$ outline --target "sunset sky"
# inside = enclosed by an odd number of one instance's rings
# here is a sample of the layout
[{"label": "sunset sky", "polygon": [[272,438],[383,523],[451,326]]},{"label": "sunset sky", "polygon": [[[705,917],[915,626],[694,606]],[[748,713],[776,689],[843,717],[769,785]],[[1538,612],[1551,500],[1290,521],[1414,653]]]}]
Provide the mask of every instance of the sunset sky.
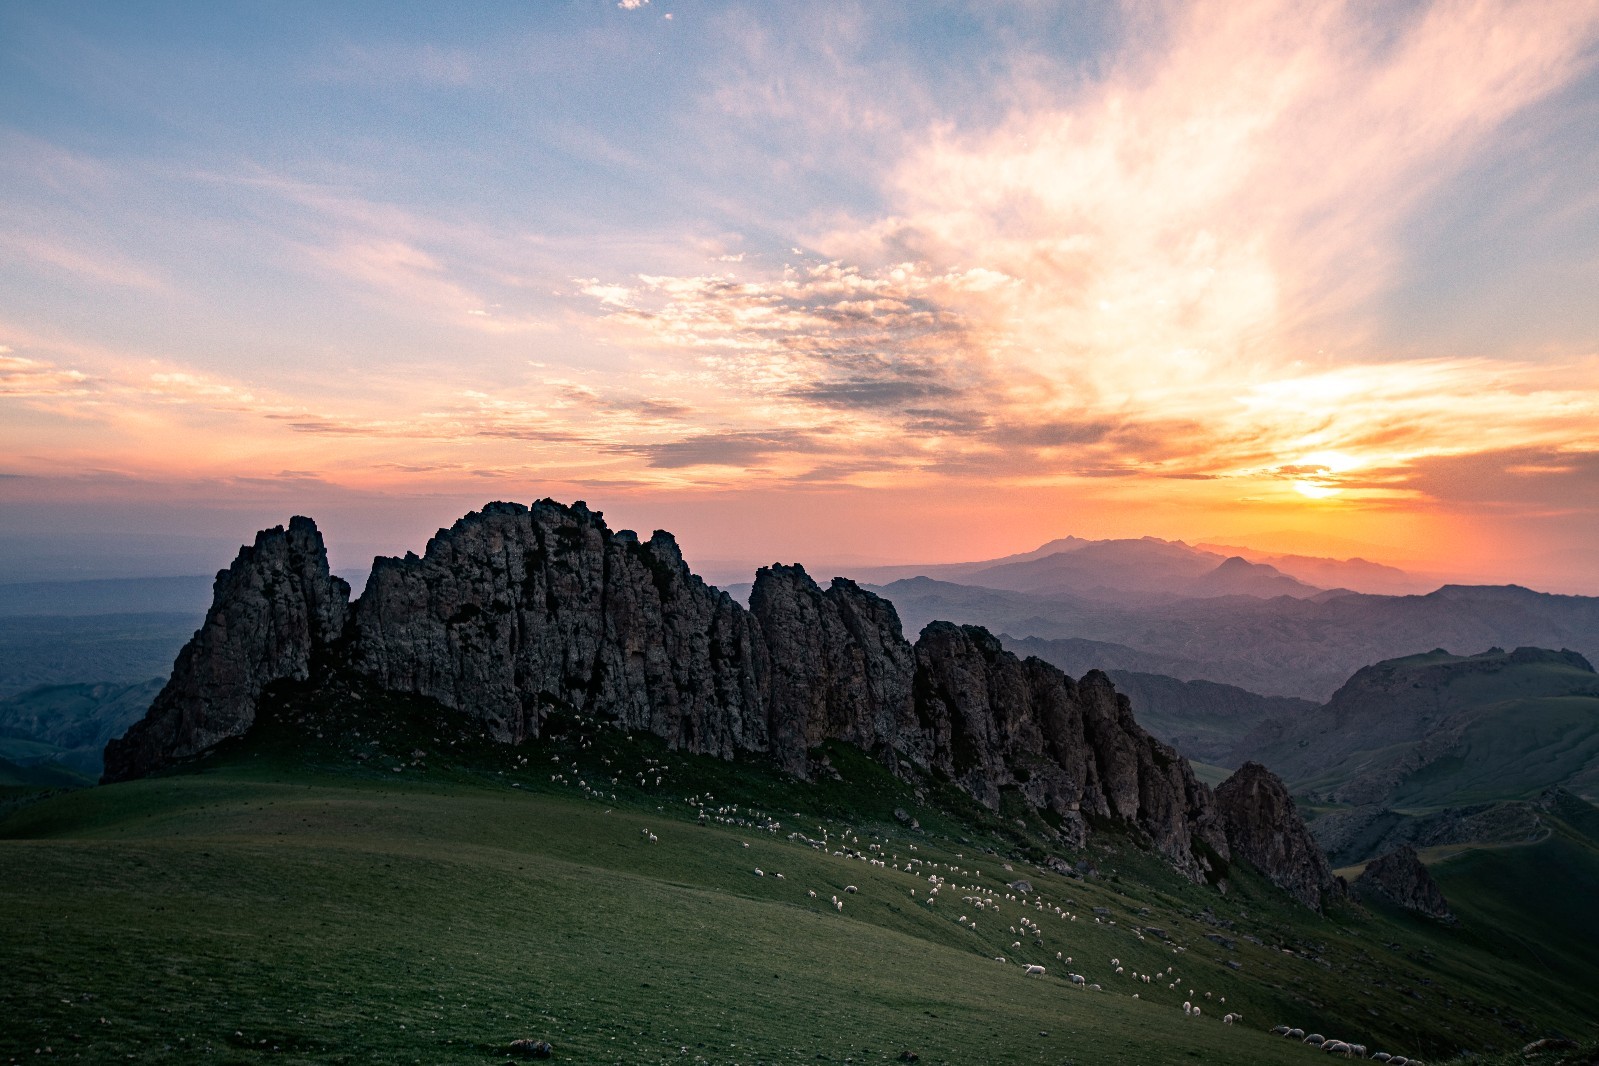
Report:
[{"label": "sunset sky", "polygon": [[68,542],[91,531],[242,539],[297,512],[316,516],[341,559],[420,547],[432,529],[491,499],[585,499],[618,526],[673,529],[692,561],[935,561],[1000,556],[1067,534],[1215,539],[1378,558],[1440,574],[1599,592],[1599,2],[1063,4],[1037,2],[725,3],[703,0],[575,0],[474,5],[0,2],[0,534]]}]

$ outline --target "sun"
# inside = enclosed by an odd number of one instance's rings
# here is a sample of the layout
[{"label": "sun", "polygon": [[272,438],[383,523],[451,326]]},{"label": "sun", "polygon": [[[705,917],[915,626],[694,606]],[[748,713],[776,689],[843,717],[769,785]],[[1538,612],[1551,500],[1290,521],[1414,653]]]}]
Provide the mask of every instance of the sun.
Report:
[{"label": "sun", "polygon": [[1343,491],[1339,488],[1314,482],[1302,480],[1297,480],[1292,483],[1293,488],[1304,496],[1314,499],[1321,499],[1337,495]]},{"label": "sun", "polygon": [[1338,495],[1344,490],[1338,483],[1338,476],[1360,466],[1360,461],[1345,453],[1334,450],[1321,450],[1305,455],[1289,469],[1301,476],[1291,483],[1295,491],[1310,499],[1324,499]]}]

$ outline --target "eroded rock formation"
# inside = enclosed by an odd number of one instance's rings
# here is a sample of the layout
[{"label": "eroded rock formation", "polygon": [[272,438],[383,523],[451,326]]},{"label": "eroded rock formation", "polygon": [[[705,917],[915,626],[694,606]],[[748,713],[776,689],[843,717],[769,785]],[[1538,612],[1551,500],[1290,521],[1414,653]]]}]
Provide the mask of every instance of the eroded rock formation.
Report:
[{"label": "eroded rock formation", "polygon": [[1422,863],[1413,847],[1404,845],[1369,863],[1351,887],[1359,894],[1374,894],[1382,896],[1402,907],[1450,922],[1455,920],[1443,894]]},{"label": "eroded rock formation", "polygon": [[1333,874],[1324,855],[1300,818],[1284,783],[1259,763],[1247,762],[1215,789],[1215,797],[1234,856],[1247,860],[1280,887],[1310,908],[1320,911],[1326,896],[1341,894],[1341,883]]},{"label": "eroded rock formation", "polygon": [[286,530],[281,526],[259,532],[253,546],[244,547],[230,568],[217,574],[212,604],[201,627],[177,656],[172,675],[143,719],[106,747],[104,780],[115,781],[139,777],[156,768],[204,752],[226,738],[242,735],[254,721],[257,702],[266,684],[283,679],[308,680],[325,652],[342,633],[348,616],[350,588],[344,580],[330,575],[322,537],[311,519],[296,516]]},{"label": "eroded rock formation", "polygon": [[948,778],[993,811],[1011,790],[1037,809],[1053,812],[1066,840],[1081,845],[1095,824],[1114,824],[1141,837],[1190,877],[1217,876],[1236,824],[1250,860],[1299,889],[1332,881],[1279,782],[1258,767],[1233,787],[1234,803],[1221,809],[1184,760],[1137,725],[1127,700],[1096,670],[1077,682],[1040,659],[1019,660],[982,628],[934,622],[910,645],[893,604],[841,578],[823,590],[798,566],[773,565],[758,572],[748,610],[689,571],[671,535],[608,530],[599,512],[546,500],[530,506],[493,503],[432,537],[423,555],[377,560],[363,596],[350,606],[345,583],[329,576],[321,538],[308,518],[263,533],[218,580],[214,606],[145,720],[107,750],[108,781],[138,776],[246,732],[264,686],[280,679],[306,679],[319,669],[355,671],[392,691],[425,696],[477,718],[485,732],[509,744],[537,736],[555,708],[597,714],[625,729],[652,733],[679,749],[720,757],[761,752],[797,776],[812,774],[811,751],[830,738],[859,745],[899,773]]}]

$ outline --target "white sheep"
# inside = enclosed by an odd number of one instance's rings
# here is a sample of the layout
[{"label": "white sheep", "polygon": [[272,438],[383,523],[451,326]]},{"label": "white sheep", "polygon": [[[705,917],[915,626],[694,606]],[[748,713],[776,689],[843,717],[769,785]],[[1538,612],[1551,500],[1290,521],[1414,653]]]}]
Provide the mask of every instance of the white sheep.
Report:
[{"label": "white sheep", "polygon": [[1024,966],[1024,974],[1042,976],[1046,971],[1044,966],[1036,964],[1028,964]]}]

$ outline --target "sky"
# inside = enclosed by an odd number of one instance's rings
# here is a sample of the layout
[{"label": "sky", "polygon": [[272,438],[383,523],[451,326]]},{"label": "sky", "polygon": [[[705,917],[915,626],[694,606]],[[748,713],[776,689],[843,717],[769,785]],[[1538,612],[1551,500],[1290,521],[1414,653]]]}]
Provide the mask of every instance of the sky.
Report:
[{"label": "sky", "polygon": [[1378,558],[1431,573],[1599,592],[1599,0],[1173,4],[581,0],[481,4],[0,2],[0,534],[65,547],[89,536],[239,542],[297,512],[318,518],[339,561],[420,548],[431,531],[489,500],[584,499],[617,527],[673,530],[692,563],[957,561],[1025,551],[1055,537],[1159,536]]}]

